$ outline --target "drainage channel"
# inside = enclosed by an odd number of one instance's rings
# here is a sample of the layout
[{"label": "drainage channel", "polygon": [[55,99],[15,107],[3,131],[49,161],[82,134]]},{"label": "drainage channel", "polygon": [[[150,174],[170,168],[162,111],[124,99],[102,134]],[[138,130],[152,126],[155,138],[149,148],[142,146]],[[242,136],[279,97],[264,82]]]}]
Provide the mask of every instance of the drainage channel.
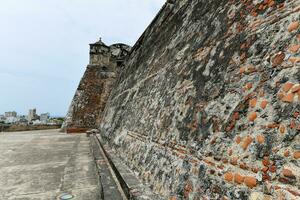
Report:
[{"label": "drainage channel", "polygon": [[99,181],[100,193],[101,200],[126,200],[130,199],[130,197],[128,191],[124,191],[124,183],[120,182],[119,174],[116,174],[115,169],[116,171],[115,167],[106,152],[98,138],[94,135],[90,135],[90,139],[91,147],[97,168],[99,177]]}]

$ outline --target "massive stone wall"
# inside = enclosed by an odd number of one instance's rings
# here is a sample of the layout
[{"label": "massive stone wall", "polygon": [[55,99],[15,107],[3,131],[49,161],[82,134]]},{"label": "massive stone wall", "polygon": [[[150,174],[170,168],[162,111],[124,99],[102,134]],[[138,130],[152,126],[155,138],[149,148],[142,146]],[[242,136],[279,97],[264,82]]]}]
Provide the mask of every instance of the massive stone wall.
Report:
[{"label": "massive stone wall", "polygon": [[158,15],[133,48],[125,68],[122,72],[106,106],[103,119],[100,127],[102,136],[106,138],[118,152],[121,158],[146,182],[150,184],[155,191],[171,199],[300,199],[300,140],[299,136],[300,124],[300,53],[299,49],[300,41],[300,0],[173,0],[166,3]]},{"label": "massive stone wall", "polygon": [[62,127],[62,130],[70,133],[75,132],[83,132],[91,128],[97,128],[100,122],[105,105],[118,74],[123,66],[123,63],[127,56],[130,50],[129,46],[122,44],[116,44],[109,46],[105,45],[101,40],[90,45],[90,63],[89,63],[77,89],[71,104],[65,121]]}]

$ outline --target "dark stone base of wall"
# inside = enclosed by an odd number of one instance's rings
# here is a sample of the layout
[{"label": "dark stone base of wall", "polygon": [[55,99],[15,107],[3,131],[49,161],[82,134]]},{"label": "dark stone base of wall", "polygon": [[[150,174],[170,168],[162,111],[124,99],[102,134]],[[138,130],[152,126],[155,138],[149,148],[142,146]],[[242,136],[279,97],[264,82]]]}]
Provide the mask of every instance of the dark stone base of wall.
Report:
[{"label": "dark stone base of wall", "polygon": [[0,125],[0,132],[12,132],[27,131],[42,130],[55,129],[59,129],[61,125]]},{"label": "dark stone base of wall", "polygon": [[69,134],[83,133],[87,133],[85,132],[89,129],[87,128],[79,128],[73,127],[75,128],[67,128],[64,132],[68,133]]}]

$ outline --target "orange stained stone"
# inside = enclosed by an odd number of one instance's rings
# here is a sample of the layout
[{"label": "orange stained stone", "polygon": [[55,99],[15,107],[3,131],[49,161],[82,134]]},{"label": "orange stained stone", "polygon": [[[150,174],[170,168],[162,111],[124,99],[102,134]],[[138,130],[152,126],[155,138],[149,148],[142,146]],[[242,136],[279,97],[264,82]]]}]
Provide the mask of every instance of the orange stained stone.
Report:
[{"label": "orange stained stone", "polygon": [[282,100],[283,102],[292,103],[294,99],[294,94],[293,93],[289,93],[283,97]]},{"label": "orange stained stone", "polygon": [[247,43],[243,43],[240,47],[242,49],[246,49],[247,47]]},{"label": "orange stained stone", "polygon": [[282,100],[284,98],[285,94],[283,92],[279,92],[277,95],[280,100]]},{"label": "orange stained stone", "polygon": [[246,68],[245,67],[241,67],[239,70],[239,73],[242,74],[246,71]]},{"label": "orange stained stone", "polygon": [[244,176],[243,176],[238,173],[237,172],[234,176],[234,182],[238,184],[242,184],[244,181]]},{"label": "orange stained stone", "polygon": [[276,67],[282,64],[284,60],[285,56],[285,54],[281,52],[277,53],[272,59],[272,66],[275,67]]},{"label": "orange stained stone", "polygon": [[[232,121],[228,127],[227,126],[226,131],[228,131],[228,132],[234,129],[235,125],[235,121]],[[214,142],[215,144],[215,141]],[[213,143],[212,142],[212,144],[213,144]]]},{"label": "orange stained stone", "polygon": [[241,141],[241,138],[242,137],[238,136],[236,138],[236,142],[238,145]]},{"label": "orange stained stone", "polygon": [[[278,190],[282,188],[279,186],[274,186],[274,189],[277,190]],[[281,200],[283,200],[282,198]]]},{"label": "orange stained stone", "polygon": [[284,169],[283,168],[282,173],[285,177],[291,177],[289,178],[294,177],[295,177],[292,171],[288,169]]},{"label": "orange stained stone", "polygon": [[278,168],[274,165],[272,165],[269,169],[270,172],[275,173],[277,169]]},{"label": "orange stained stone", "polygon": [[300,57],[293,57],[289,58],[289,60],[292,64],[296,64],[296,63],[300,62]]},{"label": "orange stained stone", "polygon": [[299,102],[300,100],[300,89],[298,92],[297,90],[298,100]]},{"label": "orange stained stone", "polygon": [[230,161],[231,164],[233,165],[237,165],[238,157],[233,157]]},{"label": "orange stained stone", "polygon": [[284,134],[285,132],[285,126],[284,125],[280,125],[280,126],[279,130],[281,134]]},{"label": "orange stained stone", "polygon": [[239,167],[240,165],[240,168],[244,169],[248,169],[249,168],[246,163],[240,163]]},{"label": "orange stained stone", "polygon": [[246,53],[245,52],[243,53],[242,54],[240,58],[240,60],[244,60],[246,57]]},{"label": "orange stained stone", "polygon": [[265,137],[262,135],[258,135],[256,138],[258,143],[263,144],[265,141]]},{"label": "orange stained stone", "polygon": [[245,185],[251,188],[252,188],[256,187],[257,183],[257,182],[256,178],[248,176],[246,176],[244,180]]},{"label": "orange stained stone", "polygon": [[263,167],[261,171],[265,173],[270,169],[267,167]]},{"label": "orange stained stone", "polygon": [[265,181],[270,181],[270,177],[268,173],[263,173],[262,176],[262,180]]},{"label": "orange stained stone", "polygon": [[177,200],[176,196],[173,196],[168,199],[170,200]]},{"label": "orange stained stone", "polygon": [[211,166],[215,166],[215,163],[210,161],[206,159],[202,160],[207,164]]},{"label": "orange stained stone", "polygon": [[277,7],[281,10],[285,7],[285,4],[284,3],[280,3],[280,5],[279,3]]},{"label": "orange stained stone", "polygon": [[297,53],[300,48],[300,45],[298,44],[293,44],[295,45],[291,45],[289,48],[289,51],[292,53]]},{"label": "orange stained stone", "polygon": [[300,193],[289,188],[287,188],[288,193],[289,192],[295,196],[300,197]]},{"label": "orange stained stone", "polygon": [[191,182],[187,182],[184,189],[184,195],[186,198],[190,195],[188,194],[193,191],[193,186]]},{"label": "orange stained stone", "polygon": [[290,23],[288,27],[288,31],[291,32],[292,32],[298,29],[299,27],[299,22],[298,21],[294,21]]},{"label": "orange stained stone", "polygon": [[262,164],[265,166],[269,166],[270,163],[268,158],[266,158],[262,160]]},{"label": "orange stained stone", "polygon": [[290,124],[290,128],[293,129],[295,129],[296,128],[296,124],[295,120],[291,120]]},{"label": "orange stained stone", "polygon": [[264,91],[265,90],[261,89],[259,91],[259,96],[262,97],[264,96]]},{"label": "orange stained stone", "polygon": [[268,103],[268,101],[267,100],[263,100],[260,105],[261,108],[264,109],[265,109]]},{"label": "orange stained stone", "polygon": [[228,160],[225,158],[223,158],[222,161],[224,164],[228,163]]},{"label": "orange stained stone", "polygon": [[235,112],[233,116],[234,121],[235,120],[238,120],[239,118],[239,112]]},{"label": "orange stained stone", "polygon": [[253,112],[248,115],[248,120],[251,121],[255,121],[255,120],[257,117],[257,113],[255,112]]},{"label": "orange stained stone", "polygon": [[294,155],[293,155],[295,159],[299,159],[300,157],[300,151],[298,151],[294,152]]},{"label": "orange stained stone", "polygon": [[289,157],[290,153],[287,149],[284,153],[285,158],[286,157]]},{"label": "orange stained stone", "polygon": [[257,98],[254,98],[249,101],[249,106],[253,108],[256,106],[257,102]]},{"label": "orange stained stone", "polygon": [[254,11],[253,10],[250,14],[254,17],[257,17],[258,15],[258,13]]},{"label": "orange stained stone", "polygon": [[273,0],[268,2],[268,6],[271,7],[275,5],[275,1]]},{"label": "orange stained stone", "polygon": [[233,173],[232,172],[228,172],[224,174],[224,179],[228,182],[232,182],[233,180]]},{"label": "orange stained stone", "polygon": [[271,128],[269,129],[274,128],[279,128],[280,125],[276,123],[272,123],[270,124],[269,125],[268,123],[267,128]]},{"label": "orange stained stone", "polygon": [[294,84],[290,82],[286,82],[282,87],[282,89],[284,92],[288,92],[294,85]]},{"label": "orange stained stone", "polygon": [[258,71],[257,70],[255,66],[251,65],[250,64],[247,68],[247,72],[250,73]]},{"label": "orange stained stone", "polygon": [[260,25],[262,21],[261,19],[257,19],[255,20],[249,24],[249,28],[254,29]]},{"label": "orange stained stone", "polygon": [[231,149],[228,150],[228,155],[231,156],[233,152],[233,150]]},{"label": "orange stained stone", "polygon": [[[216,143],[216,138],[212,138],[211,142],[209,143],[214,144]],[[232,130],[232,129],[233,128],[229,129]]]},{"label": "orange stained stone", "polygon": [[224,169],[224,165],[222,164],[221,164],[217,166],[219,169],[223,170]]},{"label": "orange stained stone", "polygon": [[253,86],[253,84],[251,83],[247,83],[245,87],[246,87],[246,89],[250,90]]},{"label": "orange stained stone", "polygon": [[280,82],[277,81],[275,84],[277,84],[274,86],[279,87],[280,86]]},{"label": "orange stained stone", "polygon": [[297,35],[298,40],[300,40],[300,34]]},{"label": "orange stained stone", "polygon": [[252,172],[256,173],[260,170],[256,167],[254,167],[250,170],[252,170]]},{"label": "orange stained stone", "polygon": [[291,92],[294,93],[299,91],[300,89],[300,84],[298,84],[294,85],[291,89]]},{"label": "orange stained stone", "polygon": [[241,147],[245,150],[247,149],[250,144],[251,144],[253,140],[251,136],[246,136],[245,139],[244,138],[242,145],[241,143]]}]

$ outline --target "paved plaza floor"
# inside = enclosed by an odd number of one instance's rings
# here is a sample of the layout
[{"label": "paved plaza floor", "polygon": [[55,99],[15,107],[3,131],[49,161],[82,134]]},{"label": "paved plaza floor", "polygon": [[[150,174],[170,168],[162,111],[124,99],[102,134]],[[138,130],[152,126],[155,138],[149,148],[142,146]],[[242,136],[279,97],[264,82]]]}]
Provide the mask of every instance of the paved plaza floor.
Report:
[{"label": "paved plaza floor", "polygon": [[94,200],[99,199],[99,194],[98,179],[95,165],[90,148],[89,139],[84,134],[78,135],[68,135],[57,130],[45,130],[41,131],[0,133],[0,200],[50,200],[59,199],[59,196],[65,193],[73,195],[72,200]]}]

